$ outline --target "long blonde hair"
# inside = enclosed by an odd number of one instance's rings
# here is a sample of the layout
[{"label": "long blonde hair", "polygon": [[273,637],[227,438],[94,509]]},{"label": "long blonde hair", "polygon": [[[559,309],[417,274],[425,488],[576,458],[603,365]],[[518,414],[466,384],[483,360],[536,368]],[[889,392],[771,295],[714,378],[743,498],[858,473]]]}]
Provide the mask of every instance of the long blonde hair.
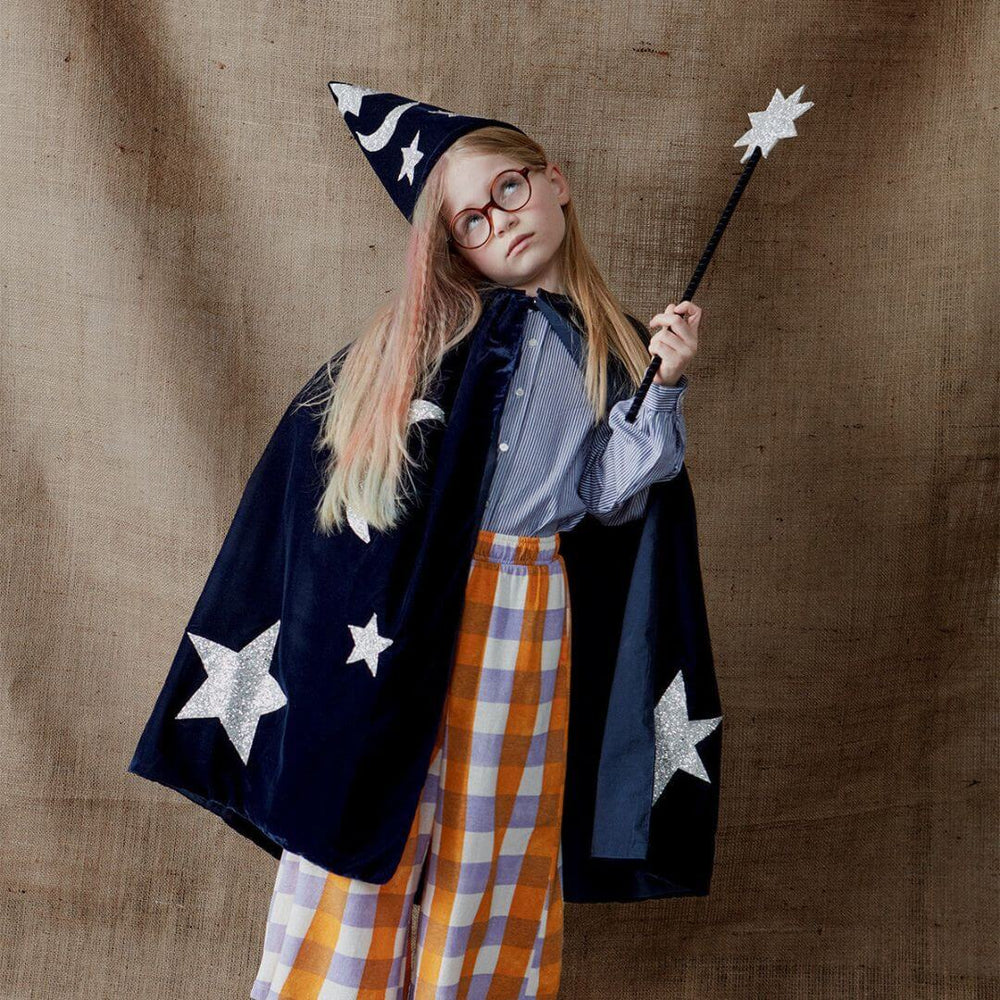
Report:
[{"label": "long blonde hair", "polygon": [[[448,229],[442,217],[444,163],[463,153],[505,154],[522,165],[543,169],[549,162],[543,148],[527,135],[496,125],[468,132],[453,143],[433,167],[416,202],[401,281],[389,301],[375,312],[367,328],[346,348],[339,365],[328,364],[324,391],[304,403],[324,408],[316,448],[325,451],[324,490],[316,508],[316,527],[323,535],[344,528],[349,511],[380,531],[392,530],[404,516],[413,491],[414,458],[407,451],[411,401],[425,396],[440,368],[443,355],[470,334],[482,314],[481,288],[492,284],[447,243]],[[582,319],[587,341],[584,387],[594,409],[595,422],[606,416],[607,360],[610,351],[620,358],[636,389],[651,358],[644,343],[600,273],[585,244],[572,200],[563,206],[567,230],[560,249],[563,282]]]}]

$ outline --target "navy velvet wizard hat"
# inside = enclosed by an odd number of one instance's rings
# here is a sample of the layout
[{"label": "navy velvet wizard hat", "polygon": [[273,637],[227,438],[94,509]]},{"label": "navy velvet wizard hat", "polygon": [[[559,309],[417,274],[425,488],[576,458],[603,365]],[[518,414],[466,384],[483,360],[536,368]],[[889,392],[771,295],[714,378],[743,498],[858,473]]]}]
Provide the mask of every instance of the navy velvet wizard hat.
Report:
[{"label": "navy velvet wizard hat", "polygon": [[444,151],[464,133],[487,126],[500,126],[524,133],[522,129],[506,121],[461,114],[393,94],[332,80],[328,85],[346,124],[388,192],[407,220],[411,222],[414,206],[429,173]]}]

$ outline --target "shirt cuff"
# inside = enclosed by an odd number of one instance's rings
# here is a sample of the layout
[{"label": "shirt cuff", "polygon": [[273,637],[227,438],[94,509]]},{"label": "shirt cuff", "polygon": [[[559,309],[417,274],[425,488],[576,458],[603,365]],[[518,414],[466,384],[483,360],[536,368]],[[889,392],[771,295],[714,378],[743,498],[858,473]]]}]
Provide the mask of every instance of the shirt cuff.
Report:
[{"label": "shirt cuff", "polygon": [[676,386],[671,386],[651,382],[642,405],[647,406],[652,410],[660,412],[670,412],[676,408],[688,385],[689,379],[686,373],[682,373]]}]

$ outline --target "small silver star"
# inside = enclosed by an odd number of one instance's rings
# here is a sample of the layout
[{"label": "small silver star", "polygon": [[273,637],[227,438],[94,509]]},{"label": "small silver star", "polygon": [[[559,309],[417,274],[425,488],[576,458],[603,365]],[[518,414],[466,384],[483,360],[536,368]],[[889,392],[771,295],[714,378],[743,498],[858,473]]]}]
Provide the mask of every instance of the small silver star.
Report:
[{"label": "small silver star", "polygon": [[208,676],[176,716],[177,719],[218,718],[245,765],[248,759],[260,717],[287,704],[287,697],[269,670],[280,627],[280,619],[238,651],[192,633],[187,632],[198,653]]},{"label": "small silver star", "polygon": [[363,660],[367,663],[369,669],[374,677],[377,671],[379,654],[394,643],[392,639],[378,635],[377,614],[373,613],[372,617],[364,627],[348,624],[355,644],[351,653],[345,662],[350,663]]},{"label": "small silver star", "polygon": [[746,161],[756,146],[760,146],[762,155],[766,157],[768,153],[780,139],[798,135],[793,120],[813,106],[813,102],[797,103],[804,88],[804,84],[786,99],[780,90],[776,89],[767,109],[761,112],[747,112],[753,127],[747,131],[732,145],[737,146],[746,144],[747,148],[740,162]]},{"label": "small silver star", "polygon": [[692,721],[688,715],[686,692],[682,671],[678,672],[654,708],[655,746],[653,804],[655,804],[674,773],[680,769],[709,783],[711,780],[695,746],[713,731],[721,721],[722,717]]},{"label": "small silver star", "polygon": [[417,148],[420,134],[418,130],[409,146],[401,147],[401,151],[403,154],[403,163],[397,182],[406,176],[412,186],[414,179],[413,171],[417,163],[423,158],[424,154]]},{"label": "small silver star", "polygon": [[331,82],[329,86],[336,98],[338,108],[344,117],[348,111],[356,116],[360,116],[361,105],[364,96],[379,92],[373,89],[361,87],[349,84]]}]

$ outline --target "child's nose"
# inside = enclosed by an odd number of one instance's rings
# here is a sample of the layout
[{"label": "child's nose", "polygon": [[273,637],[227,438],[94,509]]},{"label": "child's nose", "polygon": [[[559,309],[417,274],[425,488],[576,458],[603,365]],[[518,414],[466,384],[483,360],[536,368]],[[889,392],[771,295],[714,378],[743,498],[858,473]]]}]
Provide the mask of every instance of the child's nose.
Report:
[{"label": "child's nose", "polygon": [[498,233],[504,233],[509,224],[514,214],[499,208],[493,208],[493,220],[494,230]]}]

